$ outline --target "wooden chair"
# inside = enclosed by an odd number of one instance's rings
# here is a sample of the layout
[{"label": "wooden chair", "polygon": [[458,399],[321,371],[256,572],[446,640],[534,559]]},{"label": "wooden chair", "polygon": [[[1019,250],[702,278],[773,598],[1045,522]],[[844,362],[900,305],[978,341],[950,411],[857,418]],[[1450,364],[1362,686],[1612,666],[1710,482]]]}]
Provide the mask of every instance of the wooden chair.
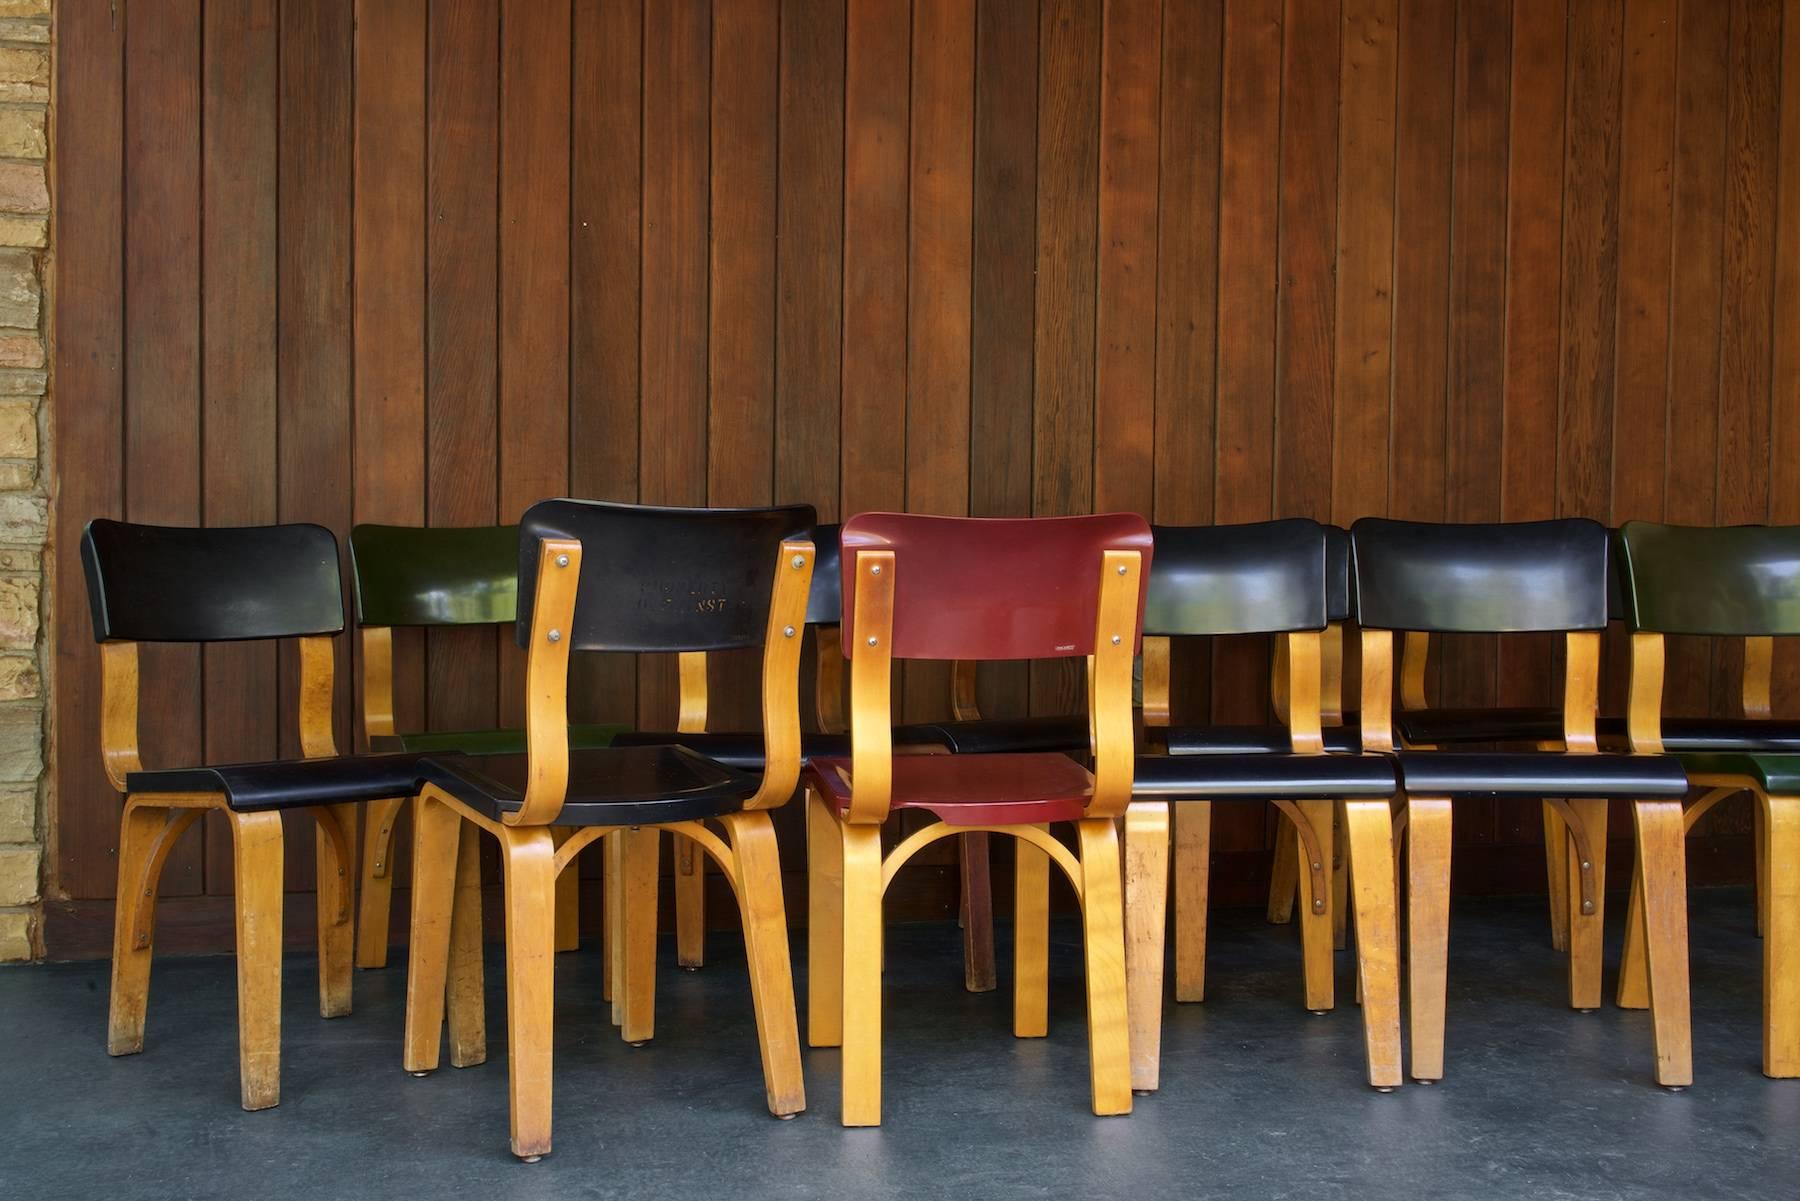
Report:
[{"label": "wooden chair", "polygon": [[[1364,750],[1396,754],[1402,791],[1407,863],[1411,1076],[1433,1082],[1443,1074],[1452,804],[1459,797],[1554,799],[1575,846],[1567,875],[1570,1005],[1585,1012],[1600,1005],[1607,801],[1622,799],[1633,804],[1640,863],[1650,865],[1642,892],[1665,987],[1655,998],[1656,1079],[1667,1087],[1692,1083],[1686,979],[1686,931],[1681,858],[1681,802],[1688,784],[1677,760],[1654,754],[1599,754],[1595,735],[1600,637],[1607,620],[1607,530],[1596,522],[1576,519],[1492,525],[1447,525],[1363,518],[1352,527],[1355,610],[1362,633],[1361,731]],[[1567,750],[1505,753],[1396,749],[1392,706],[1395,631],[1506,633],[1528,631],[1562,632],[1566,648],[1560,742]]]},{"label": "wooden chair", "polygon": [[[1052,860],[1067,874],[1081,902],[1086,956],[1092,1106],[1097,1115],[1129,1113],[1131,1097],[1117,826],[1130,800],[1132,765],[1131,672],[1151,544],[1148,526],[1136,515],[1025,519],[982,519],[866,513],[843,526],[844,638],[851,663],[851,757],[813,760],[807,770],[810,901],[808,1036],[812,1046],[842,1046],[844,1125],[879,1125],[881,1104],[882,896],[890,880],[915,853],[936,840],[972,831],[1012,835],[1017,841],[1015,1035],[1034,1038],[1046,1034],[1048,926],[1045,880]],[[897,659],[978,660],[1093,656],[1089,677],[1095,768],[1091,773],[1065,754],[893,755],[892,662]],[[884,855],[879,833],[890,812],[909,807],[937,817]],[[1076,824],[1078,855],[1048,834],[1049,824],[1061,820]]]},{"label": "wooden chair", "polygon": [[[315,525],[196,529],[147,526],[100,519],[89,523],[80,541],[89,601],[103,666],[101,747],[109,780],[124,795],[108,1035],[109,1055],[135,1054],[143,1048],[158,880],[175,843],[207,810],[221,812],[231,832],[234,852],[241,1099],[247,1111],[279,1103],[283,881],[283,813],[306,810],[316,822],[320,1016],[337,1017],[350,1013],[356,805],[412,795],[417,786],[416,756],[338,756],[334,736],[334,639],[344,624],[337,546],[332,532]],[[302,760],[149,770],[141,764],[138,738],[140,641],[197,643],[291,638],[298,640],[296,711]]]},{"label": "wooden chair", "polygon": [[[1203,999],[1212,802],[1272,803],[1281,815],[1286,878],[1299,884],[1305,1007],[1319,1014],[1334,1007],[1334,952],[1347,873],[1332,866],[1343,848],[1366,871],[1353,902],[1370,929],[1360,944],[1372,1084],[1387,1089],[1400,1083],[1397,977],[1394,973],[1394,895],[1388,807],[1395,790],[1394,765],[1384,756],[1361,756],[1352,730],[1324,724],[1326,636],[1347,600],[1328,547],[1330,528],[1305,518],[1213,527],[1155,527],[1156,555],[1144,620],[1143,711],[1147,746],[1166,745],[1167,753],[1140,756],[1126,833],[1127,911],[1132,973],[1134,1088],[1156,1088],[1169,842],[1167,798],[1181,799],[1175,811],[1176,967],[1178,1000]],[[1272,635],[1275,641],[1273,695],[1280,722],[1271,726],[1169,726],[1172,636]]]},{"label": "wooden chair", "polygon": [[[417,810],[405,1057],[407,1071],[424,1074],[437,1066],[446,980],[466,942],[453,938],[451,900],[458,881],[457,831],[465,821],[497,839],[504,872],[512,1150],[532,1160],[550,1151],[555,881],[584,846],[610,833],[619,849],[623,938],[612,940],[616,994],[623,993],[622,1036],[634,1044],[653,1037],[657,863],[661,830],[673,830],[703,847],[730,879],[742,915],[769,1108],[784,1118],[805,1108],[779,864],[769,810],[787,801],[801,771],[797,666],[813,560],[811,507],[735,510],[668,509],[553,499],[533,506],[520,522],[518,635],[526,650],[526,754],[517,756],[431,756]],[[570,750],[566,683],[571,651],[679,652],[683,674],[704,673],[707,651],[761,646],[765,768],[758,777],[672,745]],[[559,845],[551,830],[559,825],[574,831]]]},{"label": "wooden chair", "polygon": [[[1620,534],[1625,580],[1625,618],[1633,634],[1628,721],[1633,750],[1675,752],[1701,793],[1686,805],[1681,824],[1684,831],[1722,800],[1747,791],[1757,802],[1756,872],[1764,942],[1763,1074],[1773,1077],[1800,1077],[1800,722],[1771,718],[1771,690],[1774,638],[1800,635],[1800,527],[1689,528],[1632,521]],[[1669,634],[1700,634],[1743,639],[1739,718],[1671,718],[1662,716],[1665,636]],[[1671,866],[1640,855],[1639,875],[1634,876],[1617,1000],[1622,1008],[1660,1007],[1666,990],[1686,985],[1671,978],[1683,965],[1657,953],[1656,915],[1646,922],[1648,887],[1657,876],[1667,879]]]},{"label": "wooden chair", "polygon": [[[393,628],[439,628],[511,625],[516,621],[518,526],[416,527],[362,524],[351,530],[350,545],[361,666],[364,733],[370,750],[518,755],[526,749],[521,728],[405,731],[398,728],[394,690]],[[388,959],[395,828],[404,800],[390,800],[370,805],[362,859],[356,961],[359,968],[384,968]],[[579,879],[573,872],[558,880],[558,951],[575,949],[579,940]],[[607,746],[624,725],[571,724],[570,745],[579,749]]]}]

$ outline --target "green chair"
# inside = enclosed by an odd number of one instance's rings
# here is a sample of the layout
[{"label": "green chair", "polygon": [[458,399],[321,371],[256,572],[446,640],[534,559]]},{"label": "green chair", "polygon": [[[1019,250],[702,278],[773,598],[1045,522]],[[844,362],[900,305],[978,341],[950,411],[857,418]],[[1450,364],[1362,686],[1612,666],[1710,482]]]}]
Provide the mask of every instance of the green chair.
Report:
[{"label": "green chair", "polygon": [[[1746,791],[1758,800],[1757,877],[1764,943],[1764,1075],[1800,1078],[1800,722],[1771,718],[1773,638],[1800,635],[1800,527],[1689,528],[1632,521],[1621,529],[1626,619],[1633,636],[1627,729],[1634,751],[1666,751],[1678,756],[1700,793],[1685,805],[1686,829],[1722,800]],[[1665,718],[1662,713],[1665,634],[1742,638],[1743,658],[1738,718]],[[1645,956],[1640,897],[1644,881],[1634,880],[1617,1000],[1623,1008],[1644,1008],[1659,983]]]},{"label": "green chair", "polygon": [[[363,725],[370,750],[481,754],[524,754],[526,741],[523,728],[400,731],[394,704],[393,627],[513,626],[517,618],[518,526],[422,528],[366,524],[354,527],[350,539],[363,692]],[[361,968],[386,966],[392,884],[393,832],[403,802],[396,799],[370,805],[362,864],[356,963]],[[571,871],[559,880],[557,902],[557,949],[573,949],[577,940],[578,877]],[[577,748],[608,747],[624,725],[578,725],[570,727],[570,745]]]}]

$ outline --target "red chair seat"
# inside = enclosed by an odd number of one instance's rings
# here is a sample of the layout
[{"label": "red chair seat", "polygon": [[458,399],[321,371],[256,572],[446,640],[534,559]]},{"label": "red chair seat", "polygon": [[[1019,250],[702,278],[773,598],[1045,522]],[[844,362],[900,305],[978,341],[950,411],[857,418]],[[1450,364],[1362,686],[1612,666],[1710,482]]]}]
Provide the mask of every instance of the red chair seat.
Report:
[{"label": "red chair seat", "polygon": [[[1019,754],[897,755],[892,759],[892,809],[923,809],[931,812],[947,824],[968,826],[1030,824],[1081,820],[1093,787],[1089,771],[1060,753],[1023,753]],[[811,780],[842,812],[849,809],[854,775],[849,758],[821,758],[812,760],[807,769]]]}]

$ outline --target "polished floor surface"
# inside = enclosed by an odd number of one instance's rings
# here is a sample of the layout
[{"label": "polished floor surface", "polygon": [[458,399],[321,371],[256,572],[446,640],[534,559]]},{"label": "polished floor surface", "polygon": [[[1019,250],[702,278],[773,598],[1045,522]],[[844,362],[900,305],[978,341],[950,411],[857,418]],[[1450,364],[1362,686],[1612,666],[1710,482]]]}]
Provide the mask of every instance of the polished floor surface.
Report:
[{"label": "polished floor surface", "polygon": [[[498,948],[489,951],[490,1062],[412,1079],[398,1067],[405,964],[358,974],[355,1016],[328,1022],[316,1018],[312,960],[288,959],[282,1106],[252,1115],[237,1108],[234,975],[230,958],[165,959],[155,966],[146,1052],[116,1061],[103,1053],[107,974],[98,963],[0,969],[0,1197],[17,1199],[588,1198],[1137,1198],[1159,1201],[1198,1198],[1795,1198],[1800,1171],[1800,1081],[1768,1081],[1759,1074],[1760,945],[1750,928],[1747,893],[1709,890],[1693,897],[1697,1086],[1674,1095],[1651,1084],[1648,1017],[1611,1008],[1581,1016],[1561,1004],[1562,963],[1549,949],[1541,899],[1461,904],[1453,921],[1447,1081],[1380,1096],[1364,1086],[1358,1016],[1353,1004],[1318,1018],[1300,1008],[1295,935],[1241,912],[1215,914],[1207,1003],[1168,1007],[1162,1089],[1127,1118],[1095,1119],[1087,1111],[1084,1013],[1072,924],[1055,930],[1051,1037],[1019,1042],[1009,1036],[1009,993],[964,993],[954,929],[934,926],[898,927],[889,940],[884,1128],[846,1131],[837,1124],[837,1052],[807,1051],[809,1112],[777,1123],[765,1111],[740,945],[714,934],[703,972],[661,971],[658,1038],[638,1050],[622,1045],[608,1024],[592,947],[559,958],[555,1154],[533,1166],[507,1154],[504,1006]],[[1348,997],[1349,957],[1339,955],[1340,997]]]}]

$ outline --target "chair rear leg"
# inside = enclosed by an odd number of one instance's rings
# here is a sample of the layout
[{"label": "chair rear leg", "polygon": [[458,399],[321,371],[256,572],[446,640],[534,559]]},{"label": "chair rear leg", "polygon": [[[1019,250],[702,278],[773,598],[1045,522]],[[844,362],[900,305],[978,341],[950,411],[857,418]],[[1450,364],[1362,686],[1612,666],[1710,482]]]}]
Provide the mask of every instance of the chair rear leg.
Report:
[{"label": "chair rear leg", "polygon": [[623,830],[618,836],[622,842],[623,976],[622,1000],[620,1014],[621,1037],[633,1046],[653,1039],[655,1027],[655,989],[659,863],[662,831],[654,826]]},{"label": "chair rear leg", "polygon": [[1095,1114],[1104,1116],[1130,1113],[1132,1106],[1131,1075],[1120,859],[1116,822],[1111,819],[1083,819],[1077,823],[1082,871],[1081,903],[1085,954],[1092,1108]]},{"label": "chair rear leg", "polygon": [[314,807],[316,857],[315,902],[319,964],[319,1004],[321,1018],[334,1018],[348,1015],[352,1010],[352,994],[355,957],[355,899],[353,880],[357,859],[355,851],[356,811],[352,805]]},{"label": "chair rear leg", "polygon": [[[566,871],[558,875],[556,893],[556,949],[559,953],[578,949],[580,933],[579,912],[579,872]],[[553,839],[559,848],[565,842],[573,831],[566,827],[553,827]]]},{"label": "chair rear leg", "polygon": [[615,1027],[622,1021],[623,994],[622,990],[624,941],[623,932],[623,885],[622,830],[613,830],[602,836],[603,866],[603,958],[602,995],[604,1000],[611,1002],[610,1019]]},{"label": "chair rear leg", "polygon": [[365,970],[385,967],[388,959],[393,881],[393,858],[397,844],[395,829],[406,799],[396,798],[371,802],[366,809],[356,940],[356,966]]},{"label": "chair rear leg", "polygon": [[779,1117],[788,1118],[806,1108],[779,853],[770,814],[760,811],[732,815],[725,820],[731,834],[738,898],[742,913],[749,972],[769,1111]]},{"label": "chair rear leg", "polygon": [[554,962],[555,958],[555,845],[547,827],[506,827],[501,839],[505,897],[511,1144],[514,1155],[533,1161],[551,1151]]},{"label": "chair rear leg", "polygon": [[806,791],[806,824],[808,844],[808,1045],[816,1048],[842,1045],[843,997],[842,991],[844,898],[843,853],[838,820],[818,793],[810,787]]},{"label": "chair rear leg", "polygon": [[1210,865],[1211,802],[1197,801],[1176,805],[1173,815],[1172,876],[1175,924],[1175,997],[1178,1002],[1199,1002],[1204,1000]]},{"label": "chair rear leg", "polygon": [[972,992],[993,991],[998,987],[994,943],[990,840],[986,831],[959,835],[959,865],[961,885],[960,913],[964,945],[965,989]]},{"label": "chair rear leg", "polygon": [[882,914],[882,850],[880,826],[844,824],[840,826],[843,844],[842,1009],[842,1124],[846,1126],[875,1126],[881,1124],[882,948],[884,937]]},{"label": "chair rear leg", "polygon": [[1451,804],[1447,798],[1412,798],[1408,802],[1407,836],[1409,1005],[1411,1028],[1411,1076],[1425,1083],[1443,1078],[1451,842]]},{"label": "chair rear leg", "polygon": [[1270,924],[1287,924],[1292,920],[1300,882],[1296,869],[1297,841],[1296,832],[1288,822],[1278,819],[1275,834],[1275,848],[1272,855],[1270,881],[1266,917]]},{"label": "chair rear leg", "polygon": [[[1597,1009],[1602,1001],[1605,859],[1608,806],[1607,800],[1573,799],[1565,802],[1585,833],[1591,860],[1584,860],[1565,832],[1565,896],[1570,1006],[1583,1012]],[[1584,863],[1591,863],[1592,895],[1584,901],[1581,883]]]},{"label": "chair rear leg", "polygon": [[257,1111],[279,1103],[280,1082],[281,959],[283,936],[283,835],[279,813],[228,813],[234,844],[234,859],[241,1092],[242,1108]]},{"label": "chair rear leg", "polygon": [[1167,802],[1139,802],[1129,805],[1125,820],[1124,883],[1124,911],[1126,927],[1126,983],[1130,1027],[1131,1085],[1134,1092],[1145,1093],[1159,1088],[1169,849],[1169,806]]},{"label": "chair rear leg", "polygon": [[1764,1035],[1763,1074],[1779,1078],[1800,1077],[1800,797],[1775,796],[1764,799],[1766,855],[1762,900],[1764,904]]},{"label": "chair rear leg", "polygon": [[[1331,909],[1333,898],[1327,867],[1333,856],[1333,801],[1299,801],[1296,806],[1308,826],[1317,845],[1318,862],[1312,861],[1306,840],[1299,838],[1290,821],[1281,823],[1295,835],[1292,860],[1299,880],[1299,922],[1301,929],[1305,1006],[1315,1014],[1327,1012],[1334,1007],[1334,923]],[[1324,880],[1324,887],[1315,895],[1314,880]]]},{"label": "chair rear leg", "polygon": [[[453,1067],[464,1068],[486,1062],[483,926],[479,827],[462,821],[458,843],[454,896],[452,904],[446,991],[450,1061]],[[565,873],[575,869],[572,863]]]},{"label": "chair rear leg", "polygon": [[1013,1034],[1021,1038],[1038,1038],[1047,1036],[1049,928],[1049,856],[1037,846],[1023,838],[1015,838],[1014,996],[1013,1013]]},{"label": "chair rear leg", "polygon": [[1333,949],[1342,952],[1348,948],[1349,892],[1349,863],[1347,851],[1346,819],[1344,802],[1334,804],[1333,836],[1333,853],[1331,867]]},{"label": "chair rear leg", "polygon": [[[463,821],[450,805],[428,793],[420,797],[414,809],[414,841],[411,892],[412,909],[408,943],[407,993],[402,1064],[409,1073],[422,1074],[438,1068],[445,1008],[447,970],[454,912],[459,835]],[[468,834],[472,841],[477,832],[472,826]]]},{"label": "chair rear leg", "polygon": [[686,969],[698,969],[704,965],[705,919],[705,853],[690,840],[678,834],[672,834],[675,871],[674,875],[677,964]]},{"label": "chair rear leg", "polygon": [[1641,904],[1645,966],[1656,1049],[1656,1080],[1665,1087],[1682,1088],[1692,1083],[1692,1066],[1683,807],[1678,801],[1638,802],[1634,805],[1638,870],[1635,884]]},{"label": "chair rear leg", "polygon": [[1567,951],[1569,946],[1568,831],[1560,811],[1548,801],[1543,801],[1542,809],[1552,946],[1556,951]]},{"label": "chair rear leg", "polygon": [[1649,1007],[1649,991],[1644,942],[1643,885],[1641,856],[1634,856],[1633,874],[1629,892],[1619,973],[1614,1003],[1622,1009],[1644,1009]]},{"label": "chair rear leg", "polygon": [[203,810],[176,811],[128,798],[121,820],[118,879],[108,1024],[108,1054],[118,1056],[142,1052],[153,941],[157,885],[172,844]]},{"label": "chair rear leg", "polygon": [[1369,1084],[1387,1091],[1402,1084],[1398,934],[1398,900],[1394,870],[1392,816],[1387,800],[1346,802],[1344,823],[1352,900],[1355,910],[1356,952]]}]

